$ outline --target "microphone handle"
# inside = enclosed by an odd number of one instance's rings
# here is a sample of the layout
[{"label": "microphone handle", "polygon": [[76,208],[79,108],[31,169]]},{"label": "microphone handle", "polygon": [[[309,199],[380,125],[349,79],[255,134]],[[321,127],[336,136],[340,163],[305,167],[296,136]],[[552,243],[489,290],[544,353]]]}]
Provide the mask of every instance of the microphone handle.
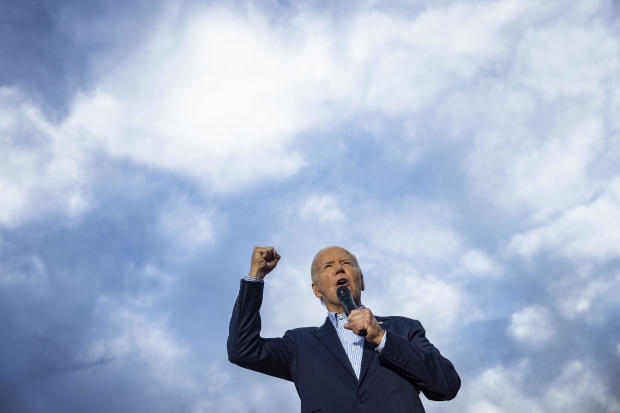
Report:
[{"label": "microphone handle", "polygon": [[[347,289],[337,295],[339,299],[343,305],[346,314],[349,315],[351,311],[358,309],[353,300],[350,291],[345,287],[341,287],[338,289]],[[367,329],[363,329],[357,334],[362,337],[367,337]]]}]

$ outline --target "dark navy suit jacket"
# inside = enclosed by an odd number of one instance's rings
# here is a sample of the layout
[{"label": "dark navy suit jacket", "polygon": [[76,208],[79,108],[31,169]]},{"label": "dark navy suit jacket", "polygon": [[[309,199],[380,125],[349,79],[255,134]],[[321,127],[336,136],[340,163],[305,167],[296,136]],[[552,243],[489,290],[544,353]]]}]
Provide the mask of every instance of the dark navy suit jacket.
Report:
[{"label": "dark navy suit jacket", "polygon": [[376,345],[365,340],[359,381],[329,318],[321,327],[299,328],[287,331],[282,338],[260,338],[261,321],[259,311],[262,302],[264,283],[241,280],[240,290],[231,319],[227,346],[229,360],[240,366],[294,382],[301,401],[301,412],[345,413],[362,412],[425,412],[419,397],[420,390],[430,400],[448,400],[455,397],[460,387],[460,379],[452,364],[425,338],[425,332],[419,321],[401,317],[376,317],[383,325],[387,335],[386,344],[379,355],[375,350]]}]

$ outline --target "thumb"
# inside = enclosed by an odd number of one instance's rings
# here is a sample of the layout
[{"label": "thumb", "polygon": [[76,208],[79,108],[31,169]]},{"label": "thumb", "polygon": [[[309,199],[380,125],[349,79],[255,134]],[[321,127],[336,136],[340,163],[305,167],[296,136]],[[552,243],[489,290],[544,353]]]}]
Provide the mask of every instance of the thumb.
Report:
[{"label": "thumb", "polygon": [[352,330],[352,328],[349,323],[346,323],[342,326],[346,329]]}]

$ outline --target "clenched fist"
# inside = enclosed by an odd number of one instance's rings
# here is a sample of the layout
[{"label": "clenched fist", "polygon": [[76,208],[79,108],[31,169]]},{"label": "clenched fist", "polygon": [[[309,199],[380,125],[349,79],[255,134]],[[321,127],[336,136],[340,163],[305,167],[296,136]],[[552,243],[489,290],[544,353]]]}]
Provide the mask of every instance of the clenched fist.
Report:
[{"label": "clenched fist", "polygon": [[256,277],[262,279],[275,268],[280,258],[280,256],[273,247],[260,247],[256,246],[253,250],[249,275],[251,277]]}]

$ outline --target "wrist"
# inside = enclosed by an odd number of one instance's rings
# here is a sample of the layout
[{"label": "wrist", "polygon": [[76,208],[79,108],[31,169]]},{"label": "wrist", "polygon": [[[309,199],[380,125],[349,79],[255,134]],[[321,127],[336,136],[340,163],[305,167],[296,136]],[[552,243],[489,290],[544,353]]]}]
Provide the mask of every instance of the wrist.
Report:
[{"label": "wrist", "polygon": [[386,332],[382,327],[379,327],[378,333],[373,337],[370,341],[374,343],[378,346],[380,345]]},{"label": "wrist", "polygon": [[250,270],[248,277],[252,277],[262,279],[264,279],[266,274],[265,274],[258,270]]}]

